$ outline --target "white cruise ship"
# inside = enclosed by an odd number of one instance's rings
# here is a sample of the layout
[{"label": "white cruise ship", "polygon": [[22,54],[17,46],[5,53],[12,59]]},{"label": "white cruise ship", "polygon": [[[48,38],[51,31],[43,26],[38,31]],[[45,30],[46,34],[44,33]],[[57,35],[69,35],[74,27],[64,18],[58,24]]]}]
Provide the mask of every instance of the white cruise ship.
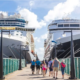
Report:
[{"label": "white cruise ship", "polygon": [[[76,29],[74,30],[73,31],[73,35],[74,49],[74,53],[75,57],[80,57],[80,30],[76,30],[77,29],[75,28],[80,27],[80,20],[78,19],[65,19],[61,20],[56,20],[52,21],[51,25],[50,23],[48,27],[49,33],[48,37],[44,42],[44,51],[45,49],[44,53],[45,51],[44,56],[45,59],[54,58],[55,56],[55,44],[58,46],[56,47],[61,47],[56,50],[57,52],[57,57],[60,58],[65,58],[70,57],[70,52],[71,54],[70,49],[71,47],[70,46],[71,42],[70,44],[71,40],[71,33],[70,32],[66,32],[64,35],[64,31],[66,30],[59,30],[62,28],[66,28],[68,31],[71,27],[72,28]],[[58,43],[53,43],[52,41],[54,41]],[[52,31],[55,30],[58,29],[60,29],[56,31]]]},{"label": "white cruise ship", "polygon": [[[6,58],[15,58],[19,59],[20,55],[20,45],[21,47],[22,53],[22,58],[25,58],[25,55],[23,50],[24,48],[24,46],[21,46],[22,45],[27,45],[25,48],[25,50],[30,50],[26,52],[27,55],[26,56],[27,62],[29,62],[33,59],[35,54],[31,54],[34,53],[34,39],[32,33],[36,30],[33,28],[25,28],[25,27],[28,23],[28,21],[25,21],[25,20],[21,18],[20,14],[15,14],[12,16],[8,16],[4,17],[4,16],[1,12],[0,17],[0,29],[2,26],[2,28],[6,27],[5,28],[9,27],[13,27],[14,28],[15,26],[15,30],[10,30],[10,33],[4,32],[3,33],[3,40],[2,38],[3,42],[3,57]],[[1,32],[0,34],[1,36]],[[0,42],[1,44],[1,40]]]}]

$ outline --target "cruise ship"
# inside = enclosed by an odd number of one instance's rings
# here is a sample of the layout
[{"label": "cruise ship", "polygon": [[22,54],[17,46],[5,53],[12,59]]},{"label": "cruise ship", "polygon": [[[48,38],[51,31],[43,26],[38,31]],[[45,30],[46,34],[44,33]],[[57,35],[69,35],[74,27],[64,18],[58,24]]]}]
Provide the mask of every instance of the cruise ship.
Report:
[{"label": "cruise ship", "polygon": [[[19,59],[20,57],[20,49],[21,51],[22,59],[24,59],[25,58],[25,54],[26,52],[26,57],[27,62],[29,62],[33,59],[34,59],[35,54],[35,50],[34,43],[33,32],[36,30],[33,28],[28,28],[26,27],[28,23],[29,22],[25,20],[19,15],[21,14],[15,14],[11,16],[7,16],[5,17],[1,12],[0,15],[0,29],[4,29],[3,30],[2,37],[3,44],[2,42],[3,46],[3,57],[6,58],[14,58]],[[12,30],[8,30],[9,32],[10,33],[6,32],[5,33],[5,28],[7,30],[9,28],[14,28]],[[0,44],[1,42],[1,30],[0,31]]]},{"label": "cruise ship", "polygon": [[[54,59],[55,55],[55,51],[57,54],[56,53],[58,59],[59,58],[66,58],[70,57],[71,51],[70,52],[71,48],[71,44],[70,46],[71,42],[71,33],[69,32],[65,32],[67,31],[71,31],[69,30],[73,28],[74,29],[76,30],[72,30],[73,34],[72,37],[73,35],[74,50],[74,56],[76,57],[80,57],[80,30],[78,30],[76,29],[80,27],[80,20],[78,19],[61,19],[59,20],[54,20],[50,23],[48,27],[48,31],[49,31],[47,39],[44,40],[44,53],[45,51],[44,55],[44,59],[48,59],[47,60],[50,58]],[[64,30],[61,30],[62,27]],[[52,42],[53,41],[55,42]]]}]

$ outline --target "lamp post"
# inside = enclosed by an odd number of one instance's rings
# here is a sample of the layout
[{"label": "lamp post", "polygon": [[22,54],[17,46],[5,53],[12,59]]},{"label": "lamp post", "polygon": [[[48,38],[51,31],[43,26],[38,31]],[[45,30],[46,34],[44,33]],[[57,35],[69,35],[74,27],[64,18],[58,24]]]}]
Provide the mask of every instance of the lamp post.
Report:
[{"label": "lamp post", "polygon": [[21,63],[21,47],[26,45],[20,45],[20,57],[19,66],[19,70],[22,70]]},{"label": "lamp post", "polygon": [[1,46],[0,51],[0,79],[4,79],[3,74],[4,74],[3,69],[3,43],[2,39],[3,35],[2,37],[3,32],[9,32],[10,35],[10,29],[9,31],[5,31],[1,30],[1,44],[0,48]]},{"label": "lamp post", "polygon": [[[20,45],[20,59],[19,66],[19,70],[22,70],[21,63],[21,48],[22,46],[26,47],[26,45]],[[24,52],[25,50],[25,67],[26,65],[26,51],[30,51],[28,50],[30,49],[27,50],[25,47]]]},{"label": "lamp post", "polygon": [[30,50],[25,50],[25,67],[27,67],[26,62],[26,53]]},{"label": "lamp post", "polygon": [[74,46],[73,41],[72,30],[70,31],[63,31],[66,32],[70,32],[71,34],[71,74],[70,79],[75,79],[75,73],[74,60]]}]

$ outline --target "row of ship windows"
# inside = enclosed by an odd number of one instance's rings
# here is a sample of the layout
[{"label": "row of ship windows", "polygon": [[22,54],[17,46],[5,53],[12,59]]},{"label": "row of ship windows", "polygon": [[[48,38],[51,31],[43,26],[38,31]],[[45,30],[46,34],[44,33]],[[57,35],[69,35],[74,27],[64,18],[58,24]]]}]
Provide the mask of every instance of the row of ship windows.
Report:
[{"label": "row of ship windows", "polygon": [[[19,34],[15,34],[18,36]],[[20,35],[21,37],[22,35],[23,34]],[[11,35],[13,35],[12,33]]]},{"label": "row of ship windows", "polygon": [[22,23],[0,23],[1,24],[5,24],[3,25],[10,24],[20,24],[25,25]]},{"label": "row of ship windows", "polygon": [[79,24],[59,24],[58,27],[79,27]]}]

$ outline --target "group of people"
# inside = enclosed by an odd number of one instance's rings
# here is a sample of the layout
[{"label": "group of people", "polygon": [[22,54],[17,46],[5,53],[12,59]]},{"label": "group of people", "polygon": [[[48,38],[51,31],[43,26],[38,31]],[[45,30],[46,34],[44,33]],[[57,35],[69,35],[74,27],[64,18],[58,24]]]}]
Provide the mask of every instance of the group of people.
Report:
[{"label": "group of people", "polygon": [[57,79],[58,73],[58,69],[62,68],[61,69],[62,74],[62,78],[64,78],[64,71],[66,66],[64,62],[64,60],[62,60],[61,64],[57,58],[56,58],[52,61],[50,58],[49,61],[45,60],[42,61],[42,62],[38,60],[34,61],[36,60],[31,61],[31,64],[32,74],[34,74],[35,68],[36,66],[36,74],[39,74],[41,68],[41,75],[42,73],[44,78],[47,73],[48,68],[49,70],[49,77],[52,76],[54,76],[52,77]]}]

